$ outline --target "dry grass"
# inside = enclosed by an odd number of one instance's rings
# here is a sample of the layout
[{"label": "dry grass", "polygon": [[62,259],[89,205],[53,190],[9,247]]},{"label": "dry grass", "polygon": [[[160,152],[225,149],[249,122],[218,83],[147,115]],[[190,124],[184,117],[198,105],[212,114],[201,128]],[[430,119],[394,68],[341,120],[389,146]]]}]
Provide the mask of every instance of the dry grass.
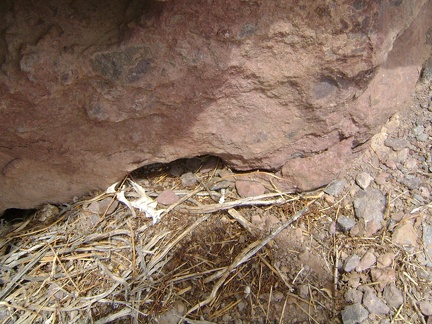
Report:
[{"label": "dry grass", "polygon": [[[337,316],[344,304],[343,294],[348,288],[344,275],[339,272],[340,256],[360,247],[371,248],[384,253],[390,251],[396,255],[395,262],[403,275],[398,278],[403,284],[407,302],[394,313],[392,320],[398,322],[405,318],[404,311],[408,307],[419,313],[412,287],[417,287],[416,264],[405,250],[393,245],[386,230],[374,238],[351,237],[337,231],[325,241],[316,238],[317,233],[327,231],[330,223],[335,222],[342,209],[341,200],[329,206],[323,202],[321,190],[304,196],[274,191],[255,198],[240,198],[233,189],[224,192],[208,190],[216,183],[211,172],[202,178],[196,188],[178,191],[182,198],[163,212],[159,223],[153,225],[143,212],[136,211],[135,217],[125,205],[117,203],[116,196],[121,189],[128,196],[133,197],[133,186],[128,178],[115,187],[117,191],[97,194],[62,208],[48,205],[29,219],[11,225],[0,239],[0,274],[2,289],[0,293],[0,318],[3,323],[135,323],[200,323],[225,322],[227,315],[240,312],[243,322],[256,323],[270,322],[291,323],[294,315],[311,323],[338,322]],[[302,264],[293,263],[290,269],[281,270],[280,255],[276,256],[274,238],[293,224],[309,239],[305,244],[316,251],[331,279],[330,286],[326,286]],[[280,221],[274,227],[260,227],[251,222],[251,217],[258,209],[276,215]],[[150,191],[168,178],[162,171],[153,178],[148,189],[150,196],[157,194]],[[300,297],[299,285],[308,286],[308,298]],[[168,181],[173,189],[180,188],[179,179],[173,178]],[[296,259],[300,252],[293,247],[291,253]],[[94,205],[106,206],[99,211],[92,209]],[[353,211],[344,209],[345,214]]]}]

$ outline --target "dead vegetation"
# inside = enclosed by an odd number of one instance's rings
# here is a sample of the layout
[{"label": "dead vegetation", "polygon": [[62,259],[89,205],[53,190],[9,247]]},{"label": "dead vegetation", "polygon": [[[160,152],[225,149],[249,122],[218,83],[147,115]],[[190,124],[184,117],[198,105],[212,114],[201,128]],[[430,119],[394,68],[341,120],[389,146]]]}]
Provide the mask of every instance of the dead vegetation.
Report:
[{"label": "dead vegetation", "polygon": [[[188,189],[181,188],[179,179],[171,176],[165,171],[145,176],[145,182],[128,177],[103,193],[98,193],[65,206],[46,206],[27,220],[9,225],[0,239],[0,272],[2,288],[0,294],[0,318],[3,323],[216,323],[236,322],[241,319],[243,323],[309,323],[340,322],[338,317],[343,305],[343,294],[347,287],[347,280],[340,272],[340,255],[360,245],[382,249],[388,233],[372,239],[350,237],[337,231],[328,232],[343,207],[345,214],[353,211],[342,206],[341,201],[329,204],[324,201],[321,191],[300,195],[295,195],[274,191],[258,197],[240,199],[232,186],[223,190],[209,190],[215,183],[228,179],[214,177],[220,165],[212,171],[201,175],[197,187]],[[417,286],[407,252],[389,244],[398,257],[396,261],[403,271],[407,303],[394,314],[393,322],[403,318],[403,308],[409,307],[412,285]],[[164,209],[158,208],[151,197],[166,186],[174,189],[182,199]],[[261,224],[254,221],[254,214],[274,221]],[[137,201],[142,202],[144,198],[146,207],[138,208]],[[157,222],[152,223],[152,216],[157,215]]]}]

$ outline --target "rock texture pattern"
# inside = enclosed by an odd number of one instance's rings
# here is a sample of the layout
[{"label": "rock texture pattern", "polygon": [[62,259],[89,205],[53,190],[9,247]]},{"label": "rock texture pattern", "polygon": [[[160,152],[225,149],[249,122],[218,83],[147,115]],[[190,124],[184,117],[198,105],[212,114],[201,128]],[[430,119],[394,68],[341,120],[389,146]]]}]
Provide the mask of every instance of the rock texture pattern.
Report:
[{"label": "rock texture pattern", "polygon": [[116,0],[107,2],[74,0],[57,1],[7,0],[0,4],[0,168],[1,193],[0,210],[11,207],[30,208],[42,203],[63,201],[97,187],[104,188],[134,169],[148,164],[207,154],[216,155],[235,168],[280,170],[285,180],[278,183],[283,189],[304,190],[327,184],[341,171],[357,147],[366,141],[410,96],[431,42],[431,1],[373,1],[343,0],[337,4],[323,0],[302,2],[294,1],[230,0],[214,1],[188,0],[156,1]]}]

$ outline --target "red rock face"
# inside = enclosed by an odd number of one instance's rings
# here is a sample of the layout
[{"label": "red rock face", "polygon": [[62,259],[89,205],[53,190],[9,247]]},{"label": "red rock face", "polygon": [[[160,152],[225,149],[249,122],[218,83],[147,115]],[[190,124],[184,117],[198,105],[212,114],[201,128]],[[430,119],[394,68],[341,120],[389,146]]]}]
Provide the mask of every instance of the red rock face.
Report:
[{"label": "red rock face", "polygon": [[326,184],[343,168],[356,146],[364,143],[389,116],[401,108],[412,92],[427,51],[426,36],[431,27],[432,2],[424,0],[400,1],[396,0],[380,1],[346,0],[334,4],[327,1],[264,0],[222,0],[218,1],[182,0],[165,1],[45,1],[17,0],[0,4],[0,168],[1,193],[0,210],[11,207],[30,208],[42,203],[64,201],[94,188],[104,188],[134,169],[147,164],[206,154],[216,155],[236,169],[281,169],[286,180],[280,185],[286,189],[306,190]]}]

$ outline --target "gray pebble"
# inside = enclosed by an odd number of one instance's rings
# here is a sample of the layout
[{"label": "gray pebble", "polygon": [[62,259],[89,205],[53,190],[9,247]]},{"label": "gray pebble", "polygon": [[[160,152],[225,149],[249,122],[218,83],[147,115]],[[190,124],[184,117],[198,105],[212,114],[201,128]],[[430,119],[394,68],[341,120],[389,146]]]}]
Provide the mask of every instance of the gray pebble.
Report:
[{"label": "gray pebble", "polygon": [[422,125],[418,125],[420,126],[416,126],[412,131],[412,134],[415,136],[417,136],[421,134],[423,134],[424,130],[424,126]]},{"label": "gray pebble", "polygon": [[358,255],[354,254],[350,256],[345,260],[344,269],[345,272],[350,272],[356,268],[359,264],[360,262],[360,258]]},{"label": "gray pebble", "polygon": [[427,133],[423,133],[421,134],[416,136],[416,138],[418,141],[425,142],[429,139],[429,135]]},{"label": "gray pebble", "polygon": [[365,191],[359,192],[358,197],[354,201],[354,205],[356,217],[360,219],[364,219],[366,223],[373,221],[377,224],[376,230],[378,230],[382,227],[381,222],[383,221],[383,217],[385,208],[386,200],[385,196],[381,192],[381,191],[375,188],[369,188]]},{"label": "gray pebble", "polygon": [[362,172],[358,174],[357,175],[355,181],[360,188],[365,189],[368,187],[373,179],[371,175],[366,172]]},{"label": "gray pebble", "polygon": [[419,303],[421,313],[427,316],[431,316],[432,314],[432,304],[430,302],[426,301],[423,301]]},{"label": "gray pebble", "polygon": [[355,303],[357,304],[350,305],[345,307],[343,311],[341,313],[342,318],[342,322],[345,324],[355,324],[360,323],[365,320],[368,316],[369,314],[367,310],[359,303]]},{"label": "gray pebble", "polygon": [[351,228],[355,226],[356,222],[353,218],[345,216],[340,216],[337,221],[338,226],[342,229],[341,230],[345,232],[350,230]]},{"label": "gray pebble", "polygon": [[363,295],[363,293],[362,292],[355,289],[349,288],[345,294],[345,301],[348,303],[354,304],[357,303],[361,303]]},{"label": "gray pebble", "polygon": [[337,196],[344,188],[347,184],[347,181],[344,179],[340,180],[337,180],[332,183],[326,188],[324,190],[325,193],[332,196]]},{"label": "gray pebble", "polygon": [[197,178],[193,173],[190,172],[183,174],[180,178],[183,186],[186,187],[191,187],[195,186],[198,182],[198,180]]},{"label": "gray pebble", "polygon": [[395,138],[390,138],[386,140],[385,139],[384,145],[391,148],[396,151],[399,151],[405,148],[409,147],[409,142],[405,139],[399,138],[393,139]]},{"label": "gray pebble", "polygon": [[420,187],[421,181],[419,178],[411,175],[407,175],[406,177],[401,180],[401,183],[408,187],[409,190],[417,189]]},{"label": "gray pebble", "polygon": [[370,250],[365,253],[365,254],[361,259],[356,269],[357,272],[361,272],[368,269],[373,265],[376,263],[376,257],[372,250]]},{"label": "gray pebble", "polygon": [[384,300],[386,301],[388,306],[396,308],[398,308],[403,302],[404,301],[402,292],[396,287],[395,283],[390,283],[384,288],[383,295]]}]

